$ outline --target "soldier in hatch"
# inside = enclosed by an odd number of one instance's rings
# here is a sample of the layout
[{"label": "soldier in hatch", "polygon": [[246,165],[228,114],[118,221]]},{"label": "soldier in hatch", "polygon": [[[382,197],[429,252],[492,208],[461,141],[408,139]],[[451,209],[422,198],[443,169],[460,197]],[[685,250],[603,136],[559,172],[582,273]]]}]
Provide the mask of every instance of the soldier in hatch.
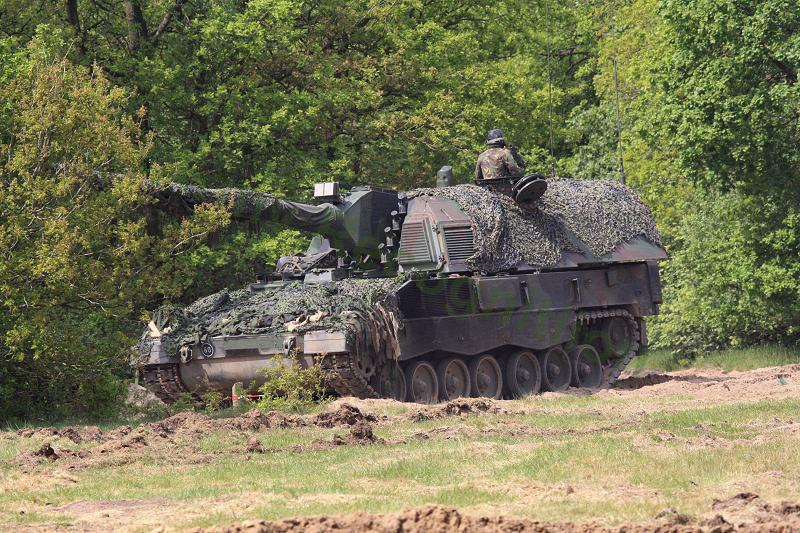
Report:
[{"label": "soldier in hatch", "polygon": [[[475,178],[478,183],[489,185],[495,185],[507,184],[509,178],[519,178],[523,176],[526,164],[524,160],[516,151],[515,147],[506,147],[503,131],[499,129],[493,129],[488,132],[486,142],[489,148],[481,153],[478,158],[475,171]],[[493,184],[487,183],[495,180],[502,180]]]}]

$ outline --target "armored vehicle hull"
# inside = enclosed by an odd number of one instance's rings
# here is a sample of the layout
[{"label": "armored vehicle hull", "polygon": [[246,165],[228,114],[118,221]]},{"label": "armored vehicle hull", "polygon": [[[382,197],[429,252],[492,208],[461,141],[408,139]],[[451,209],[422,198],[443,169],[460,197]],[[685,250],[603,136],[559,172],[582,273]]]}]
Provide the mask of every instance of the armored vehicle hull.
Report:
[{"label": "armored vehicle hull", "polygon": [[[261,383],[263,368],[289,361],[306,366],[321,365],[332,387],[341,395],[390,398],[427,403],[464,396],[513,397],[570,387],[610,386],[646,343],[644,317],[657,313],[662,296],[657,260],[666,258],[649,212],[629,189],[606,182],[588,185],[568,180],[556,180],[538,207],[518,207],[508,198],[470,185],[399,193],[387,191],[359,192],[358,200],[374,207],[367,212],[371,222],[379,217],[386,228],[383,236],[350,238],[365,228],[350,211],[351,229],[347,236],[362,255],[338,248],[329,253],[340,258],[335,266],[325,266],[316,259],[328,251],[310,250],[303,268],[270,283],[256,284],[245,290],[219,293],[183,309],[162,309],[143,336],[137,361],[148,387],[163,399],[171,402],[182,392],[229,391],[234,382]],[[375,263],[363,257],[372,246],[381,260]],[[337,229],[317,228],[339,240],[345,240]],[[605,201],[612,209],[598,216],[595,211]],[[552,206],[544,202],[552,194]]]}]

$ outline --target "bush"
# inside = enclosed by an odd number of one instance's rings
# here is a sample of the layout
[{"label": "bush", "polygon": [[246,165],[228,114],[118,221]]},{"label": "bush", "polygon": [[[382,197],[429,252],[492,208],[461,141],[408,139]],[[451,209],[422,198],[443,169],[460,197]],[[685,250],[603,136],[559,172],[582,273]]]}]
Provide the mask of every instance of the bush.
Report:
[{"label": "bush", "polygon": [[671,250],[671,259],[663,265],[664,299],[662,314],[651,321],[651,344],[657,348],[669,348],[690,353],[766,343],[793,344],[800,340],[800,215],[795,211],[782,209],[768,199],[747,197],[733,193],[721,194],[709,193],[707,197],[697,199],[691,212],[686,214]]},{"label": "bush", "polygon": [[225,402],[225,398],[221,392],[217,391],[210,391],[202,396],[205,412],[210,415],[219,412],[223,407]]},{"label": "bush", "polygon": [[101,414],[118,406],[123,396],[122,379],[128,376],[127,353],[141,330],[141,310],[153,306],[160,298],[178,296],[194,278],[185,251],[209,234],[228,225],[230,218],[224,206],[204,209],[190,220],[162,224],[158,236],[149,227],[145,208],[149,201],[141,186],[152,138],[141,129],[143,114],[128,114],[129,95],[109,82],[100,68],[89,69],[66,61],[64,40],[48,28],[42,27],[26,49],[8,48],[8,41],[0,40],[0,163],[0,384],[0,418],[52,418],[67,415]]},{"label": "bush", "polygon": [[266,382],[258,389],[263,396],[258,404],[258,408],[265,411],[273,410],[293,412],[306,412],[317,404],[327,401],[325,393],[326,388],[322,369],[317,365],[307,368],[303,368],[296,363],[287,366],[279,355],[275,359],[276,365],[263,371],[266,377]]}]

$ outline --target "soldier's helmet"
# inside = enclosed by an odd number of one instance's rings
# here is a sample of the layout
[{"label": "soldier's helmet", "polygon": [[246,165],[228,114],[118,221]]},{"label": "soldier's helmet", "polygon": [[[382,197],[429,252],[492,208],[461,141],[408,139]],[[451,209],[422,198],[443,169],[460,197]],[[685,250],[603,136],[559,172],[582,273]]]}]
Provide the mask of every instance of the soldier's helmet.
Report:
[{"label": "soldier's helmet", "polygon": [[488,132],[486,140],[486,144],[491,147],[498,146],[505,146],[504,132],[500,129],[493,129]]}]

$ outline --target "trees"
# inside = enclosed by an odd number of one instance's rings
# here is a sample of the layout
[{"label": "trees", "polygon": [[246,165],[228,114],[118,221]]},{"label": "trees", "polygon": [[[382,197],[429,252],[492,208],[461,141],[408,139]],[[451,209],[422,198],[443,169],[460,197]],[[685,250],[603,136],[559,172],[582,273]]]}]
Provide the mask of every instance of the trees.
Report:
[{"label": "trees", "polygon": [[0,410],[7,418],[45,407],[54,411],[66,404],[76,407],[105,398],[114,391],[114,376],[126,358],[125,347],[131,344],[139,328],[138,316],[142,309],[154,305],[159,294],[172,297],[186,288],[171,272],[187,267],[180,256],[192,241],[201,241],[208,233],[225,227],[230,219],[224,208],[203,209],[195,219],[163,224],[157,236],[148,230],[145,217],[148,199],[141,194],[142,162],[151,148],[151,137],[143,134],[135,116],[126,113],[127,92],[110,84],[101,72],[69,64],[57,34],[43,27],[27,48],[13,52],[6,49],[1,74],[0,140],[3,150],[0,177],[0,311],[0,365],[3,378]]},{"label": "trees", "polygon": [[710,0],[688,3],[670,0],[663,0],[660,11],[670,29],[669,36],[673,53],[665,59],[661,78],[667,97],[664,110],[679,153],[681,163],[698,183],[723,190],[737,189],[749,195],[789,195],[795,204],[800,197],[796,185],[800,175],[800,154],[796,149],[800,140],[800,86],[797,81],[800,70],[800,4],[784,0],[750,1]]},{"label": "trees", "polygon": [[688,3],[664,0],[659,10],[666,23],[670,51],[659,64],[658,77],[665,97],[661,112],[681,169],[700,189],[689,204],[694,212],[682,222],[673,260],[668,267],[667,311],[661,322],[660,343],[675,347],[714,347],[763,341],[796,342],[800,335],[796,325],[800,322],[800,230],[798,209],[800,174],[800,85],[796,82],[800,61],[800,6],[795,2],[769,0],[764,2],[715,0]]},{"label": "trees", "polygon": [[[370,182],[405,187],[430,183],[439,166],[452,163],[462,180],[468,181],[474,156],[487,130],[500,125],[546,168],[549,148],[548,63],[553,92],[556,158],[568,154],[572,148],[564,141],[563,120],[571,106],[592,91],[589,77],[578,71],[591,54],[585,34],[577,30],[582,7],[568,7],[550,0],[534,5],[527,1],[466,3],[449,0],[382,2],[371,0],[288,2],[284,0],[255,0],[248,2],[171,0],[151,3],[128,0],[115,7],[96,2],[57,4],[38,11],[20,4],[16,9],[20,24],[0,25],[0,31],[25,39],[38,21],[61,27],[73,40],[71,60],[86,65],[97,64],[115,84],[129,88],[131,110],[145,107],[142,129],[157,132],[150,157],[156,162],[173,163],[172,176],[183,181],[260,187],[284,194],[303,195],[312,181],[327,177],[350,183]],[[15,2],[8,2],[6,9],[14,12]]]},{"label": "trees", "polygon": [[[302,249],[303,239],[298,233],[231,226],[223,212],[209,209],[191,223],[162,220],[148,214],[135,184],[144,176],[202,184],[251,187],[303,199],[314,181],[334,179],[349,185],[368,183],[403,188],[431,184],[440,165],[453,164],[458,181],[468,182],[486,130],[500,126],[523,149],[533,169],[584,178],[617,178],[616,100],[619,96],[628,181],[654,210],[674,258],[666,267],[668,302],[652,336],[663,345],[700,347],[771,340],[794,342],[800,296],[798,212],[800,90],[798,84],[800,7],[787,0],[703,0],[689,3],[672,0],[462,2],[454,0],[297,0],[37,1],[6,0],[0,3],[0,140],[3,151],[0,202],[0,286],[4,295],[0,317],[0,378],[24,383],[43,375],[53,383],[88,371],[112,372],[139,325],[142,312],[166,300],[180,302],[247,279],[254,263],[273,261],[279,254]],[[619,91],[612,76],[612,62],[617,64]]]},{"label": "trees", "polygon": [[767,342],[792,343],[800,336],[800,308],[798,304],[800,267],[796,253],[800,231],[797,214],[785,218],[784,205],[734,192],[724,193],[713,192],[693,197],[692,207],[679,225],[670,261],[666,263],[663,272],[665,283],[663,314],[653,328],[651,337],[654,344],[689,352],[750,345]]},{"label": "trees", "polygon": [[712,0],[690,3],[668,0],[634,0],[593,5],[590,25],[598,31],[597,52],[592,58],[598,102],[572,110],[581,146],[569,162],[580,165],[587,158],[609,170],[610,164],[601,162],[614,143],[611,118],[616,92],[610,64],[617,59],[628,180],[653,208],[672,257],[664,266],[665,298],[664,313],[653,322],[652,339],[657,345],[690,351],[761,342],[796,342],[800,335],[795,326],[800,320],[800,249],[797,242],[798,161],[797,142],[800,103],[795,75],[800,62],[800,42],[795,38],[800,22],[797,3]]}]

